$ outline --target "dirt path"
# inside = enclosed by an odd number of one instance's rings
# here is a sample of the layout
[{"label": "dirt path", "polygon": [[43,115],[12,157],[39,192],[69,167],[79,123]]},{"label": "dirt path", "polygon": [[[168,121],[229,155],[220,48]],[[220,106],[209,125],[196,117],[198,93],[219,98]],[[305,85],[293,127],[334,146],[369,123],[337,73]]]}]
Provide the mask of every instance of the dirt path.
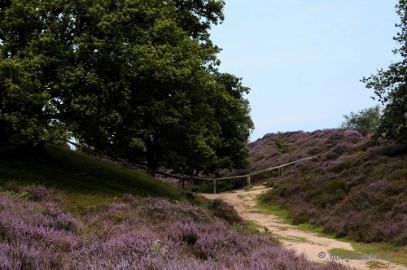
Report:
[{"label": "dirt path", "polygon": [[[221,199],[233,206],[243,219],[253,221],[271,233],[271,235],[279,239],[287,247],[293,249],[299,253],[303,253],[307,256],[309,260],[319,262],[326,262],[332,259],[336,261],[357,269],[373,269],[368,267],[368,259],[349,259],[337,257],[333,259],[329,254],[329,250],[334,249],[342,249],[352,251],[354,250],[350,243],[343,242],[338,240],[322,237],[310,232],[299,229],[295,226],[286,223],[275,215],[263,213],[256,208],[256,197],[268,189],[262,186],[256,186],[249,190],[240,190],[216,194],[201,194],[208,199]],[[379,262],[374,269],[407,270],[407,268],[402,266],[393,264],[388,261],[378,260],[374,260]],[[369,256],[368,253],[362,256]]]}]

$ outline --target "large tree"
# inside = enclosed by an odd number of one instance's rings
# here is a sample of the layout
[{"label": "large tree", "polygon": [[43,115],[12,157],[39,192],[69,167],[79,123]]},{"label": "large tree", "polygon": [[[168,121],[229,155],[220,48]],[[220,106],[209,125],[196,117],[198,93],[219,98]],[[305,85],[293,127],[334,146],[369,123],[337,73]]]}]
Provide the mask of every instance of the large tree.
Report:
[{"label": "large tree", "polygon": [[147,163],[151,169],[163,165],[178,172],[190,174],[213,171],[218,168],[243,167],[247,155],[246,144],[253,125],[249,116],[249,106],[243,95],[249,90],[241,85],[241,80],[229,74],[221,74],[217,72],[219,48],[212,44],[208,31],[213,24],[223,21],[223,1],[213,0],[162,1],[124,0],[114,1],[16,0],[12,1],[0,1],[0,123],[4,132],[15,134],[23,141],[33,144],[62,139],[69,134],[99,151],[109,155]]},{"label": "large tree", "polygon": [[379,100],[384,106],[384,108],[377,134],[398,143],[407,144],[407,58],[407,0],[400,0],[397,6],[397,13],[400,17],[400,23],[396,25],[401,29],[394,38],[400,45],[399,49],[394,50],[394,53],[400,55],[402,59],[399,61],[390,65],[387,70],[380,69],[377,74],[363,79],[362,81],[365,82],[367,87],[374,89],[375,93]]}]

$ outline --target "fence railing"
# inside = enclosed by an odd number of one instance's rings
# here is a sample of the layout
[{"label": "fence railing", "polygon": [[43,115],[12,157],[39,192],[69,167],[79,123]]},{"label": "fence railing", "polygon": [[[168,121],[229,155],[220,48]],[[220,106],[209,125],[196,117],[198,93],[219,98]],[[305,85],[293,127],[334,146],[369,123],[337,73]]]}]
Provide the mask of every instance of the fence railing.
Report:
[{"label": "fence railing", "polygon": [[[211,178],[193,177],[177,175],[157,170],[150,169],[146,166],[131,163],[125,160],[111,160],[125,166],[144,170],[146,172],[171,178],[178,179],[178,184],[180,188],[185,189],[185,181],[200,181],[204,182],[211,181],[213,182],[213,191],[215,195],[217,192],[217,183],[220,181],[224,181],[242,179],[246,179],[247,186],[251,186],[251,178],[257,175],[259,175],[276,170],[278,170],[278,175],[282,176],[283,172],[283,168],[295,164],[313,159],[319,155],[315,155],[313,156],[297,160],[277,166],[271,167],[254,172],[249,174],[233,176],[229,176],[217,178]],[[82,148],[82,146],[70,141],[66,142],[70,144],[77,147]],[[96,154],[98,154],[90,149],[85,150]]]}]

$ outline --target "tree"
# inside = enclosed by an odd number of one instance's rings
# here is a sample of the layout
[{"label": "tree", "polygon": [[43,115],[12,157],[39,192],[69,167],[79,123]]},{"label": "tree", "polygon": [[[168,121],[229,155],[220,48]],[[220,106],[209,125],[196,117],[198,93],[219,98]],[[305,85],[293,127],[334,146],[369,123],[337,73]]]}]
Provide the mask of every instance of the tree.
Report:
[{"label": "tree", "polygon": [[[0,131],[4,139],[14,136],[18,141],[34,145],[46,141],[57,140],[64,137],[66,130],[62,128],[63,124],[55,118],[49,117],[53,109],[50,103],[53,98],[53,89],[43,81],[53,82],[48,80],[52,68],[58,60],[55,56],[51,59],[44,58],[42,54],[38,52],[39,41],[47,36],[39,34],[45,29],[45,23],[40,14],[39,10],[42,5],[36,1],[0,1],[0,106]],[[51,49],[44,41],[43,51]],[[55,54],[59,47],[53,48]]]},{"label": "tree", "polygon": [[375,132],[377,129],[379,125],[381,118],[380,106],[377,105],[377,106],[362,110],[357,113],[352,112],[348,115],[344,115],[345,119],[346,120],[342,123],[341,128],[362,128],[367,129],[373,132]]},{"label": "tree", "polygon": [[193,174],[212,171],[218,168],[243,166],[247,155],[246,144],[253,125],[249,116],[250,108],[243,94],[249,90],[241,85],[241,80],[229,74],[220,74],[217,70],[219,48],[212,44],[209,33],[210,25],[220,23],[223,19],[223,1],[213,0],[162,1],[124,0],[114,1],[17,0],[0,2],[0,86],[2,90],[0,97],[0,120],[10,133],[18,134],[22,141],[35,144],[63,139],[70,133],[83,143],[105,154],[147,164],[151,169],[164,166],[180,173]]},{"label": "tree", "polygon": [[407,58],[407,0],[399,0],[397,7],[397,13],[400,17],[400,23],[396,25],[400,30],[393,39],[399,43],[400,47],[394,51],[395,54],[399,54],[402,58],[402,60],[390,65],[387,70],[380,69],[377,74],[363,79],[362,81],[366,84],[367,88],[374,89],[376,95],[384,107],[383,113],[378,130],[377,136],[383,136],[388,139],[401,144],[407,144]]}]

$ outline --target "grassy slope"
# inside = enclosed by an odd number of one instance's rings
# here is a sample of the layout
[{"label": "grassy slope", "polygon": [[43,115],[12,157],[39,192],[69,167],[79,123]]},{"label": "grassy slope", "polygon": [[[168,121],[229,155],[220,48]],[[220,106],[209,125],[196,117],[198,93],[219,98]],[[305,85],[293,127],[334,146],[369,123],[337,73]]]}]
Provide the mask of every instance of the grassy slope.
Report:
[{"label": "grassy slope", "polygon": [[267,135],[262,139],[250,144],[250,152],[251,170],[257,170],[303,158],[308,156],[317,155],[314,160],[285,168],[283,177],[279,178],[273,173],[262,177],[274,179],[273,190],[263,197],[263,202],[271,204],[273,209],[277,206],[285,209],[285,217],[290,219],[295,224],[308,223],[319,228],[319,231],[347,239],[376,244],[353,243],[360,252],[372,252],[382,249],[393,253],[396,261],[406,264],[407,238],[407,155],[405,147],[394,145],[386,145],[376,146],[371,144],[368,134],[362,131],[333,129],[313,132],[292,132]]},{"label": "grassy slope", "polygon": [[41,184],[55,189],[61,192],[66,204],[67,210],[73,211],[77,211],[93,205],[112,200],[116,197],[128,193],[141,196],[158,196],[167,197],[171,199],[180,199],[182,195],[180,190],[170,185],[157,180],[150,176],[139,171],[121,166],[113,163],[90,157],[80,153],[71,151],[63,147],[52,145],[46,145],[46,151],[49,156],[34,156],[28,153],[23,149],[4,144],[0,146],[0,186],[10,185],[14,182],[20,184]]}]

